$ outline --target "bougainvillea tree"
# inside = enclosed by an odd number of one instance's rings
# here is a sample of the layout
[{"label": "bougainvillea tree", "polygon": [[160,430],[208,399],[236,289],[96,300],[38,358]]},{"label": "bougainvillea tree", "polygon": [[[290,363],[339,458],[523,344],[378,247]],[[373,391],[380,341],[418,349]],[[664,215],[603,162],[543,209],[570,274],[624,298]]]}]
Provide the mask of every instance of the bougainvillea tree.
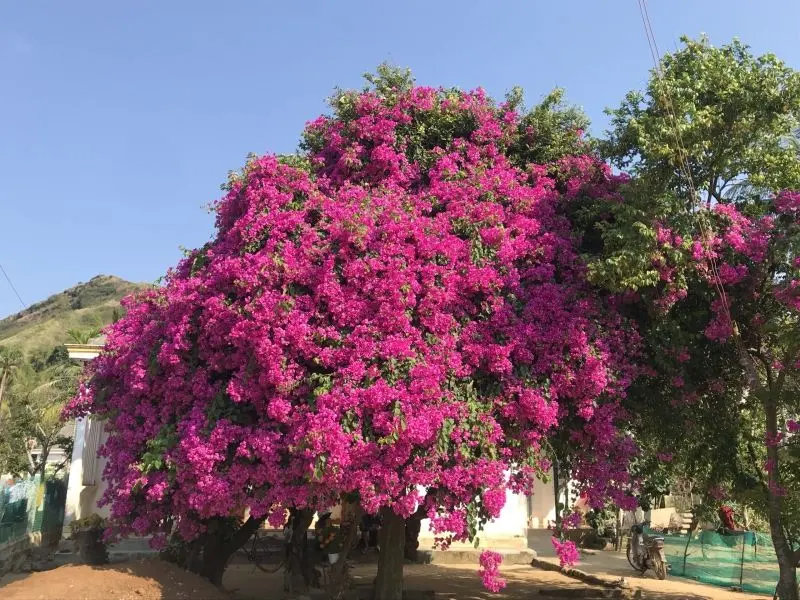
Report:
[{"label": "bougainvillea tree", "polygon": [[[630,502],[631,482],[625,466],[636,449],[620,425],[625,415],[620,403],[636,370],[627,358],[639,340],[616,314],[614,298],[589,286],[580,253],[581,235],[572,225],[571,204],[581,197],[618,199],[618,179],[596,160],[575,153],[584,147],[578,129],[554,137],[552,114],[517,111],[518,98],[499,105],[482,93],[414,87],[406,76],[384,69],[366,92],[343,92],[333,99],[334,113],[307,124],[301,156],[255,156],[230,181],[216,208],[216,237],[169,272],[164,286],[128,302],[128,314],[108,330],[106,351],[93,363],[85,387],[72,406],[73,413],[90,412],[108,419],[106,494],[118,532],[163,536],[173,531],[184,540],[209,540],[221,525],[249,508],[250,524],[266,518],[282,524],[286,509],[316,509],[347,501],[370,513],[382,512],[384,540],[399,540],[381,548],[376,598],[401,598],[404,520],[422,504],[443,542],[473,538],[482,524],[500,514],[508,489],[529,493],[535,477],[549,469],[549,437],[565,431],[576,449],[572,473],[593,503]],[[242,528],[212,548],[220,556],[241,541]],[[483,566],[492,587],[498,586],[495,557],[486,555]],[[537,124],[554,160],[535,164],[530,158],[544,155]],[[227,558],[205,573],[218,582]]]}]

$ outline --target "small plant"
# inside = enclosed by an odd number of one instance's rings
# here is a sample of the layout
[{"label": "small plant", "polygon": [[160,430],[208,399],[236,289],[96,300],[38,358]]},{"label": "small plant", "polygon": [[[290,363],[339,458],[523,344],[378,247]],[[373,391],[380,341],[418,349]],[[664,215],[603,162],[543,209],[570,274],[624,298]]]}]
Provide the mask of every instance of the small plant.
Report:
[{"label": "small plant", "polygon": [[90,515],[73,521],[70,524],[71,532],[73,536],[77,533],[83,530],[104,530],[106,526],[106,520],[101,517],[98,514],[94,513]]},{"label": "small plant", "polygon": [[75,542],[76,548],[82,560],[87,564],[95,565],[106,564],[109,560],[104,534],[107,523],[105,519],[96,514],[93,514],[88,516],[74,521],[70,523],[71,537]]},{"label": "small plant", "polygon": [[321,551],[326,554],[338,554],[343,550],[344,541],[340,526],[335,524],[329,524],[321,530],[321,531],[318,535],[318,540]]}]

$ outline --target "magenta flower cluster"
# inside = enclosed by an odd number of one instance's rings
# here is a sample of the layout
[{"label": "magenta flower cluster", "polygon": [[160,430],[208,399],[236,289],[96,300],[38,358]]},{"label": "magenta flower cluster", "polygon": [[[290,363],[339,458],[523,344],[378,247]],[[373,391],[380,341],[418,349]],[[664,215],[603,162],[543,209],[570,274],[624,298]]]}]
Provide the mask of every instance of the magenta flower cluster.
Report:
[{"label": "magenta flower cluster", "polygon": [[[637,448],[620,426],[626,417],[620,403],[636,371],[631,359],[639,339],[587,281],[577,235],[568,216],[570,203],[582,195],[616,200],[619,180],[591,157],[568,157],[552,165],[515,166],[505,153],[519,132],[518,115],[477,92],[457,94],[417,87],[387,99],[369,91],[352,97],[351,116],[323,117],[309,124],[305,135],[318,141],[308,155],[310,170],[270,155],[252,159],[216,206],[217,236],[170,271],[164,286],[127,301],[127,315],[107,330],[107,345],[69,409],[71,414],[93,413],[107,419],[106,500],[120,534],[163,534],[175,524],[184,540],[198,536],[212,517],[240,515],[244,509],[280,524],[288,507],[331,507],[345,494],[355,494],[368,513],[387,506],[407,517],[425,500],[434,530],[446,540],[470,538],[469,515],[495,519],[505,503],[505,489],[529,493],[536,474],[549,466],[546,439],[563,431],[576,447],[574,476],[594,507],[613,499],[625,507],[635,504],[628,463]],[[469,117],[472,129],[429,151],[430,161],[418,160],[409,150],[411,133],[431,111]],[[498,587],[494,558],[481,558],[490,586]]]},{"label": "magenta flower cluster", "polygon": [[574,542],[570,540],[562,541],[555,537],[551,537],[551,542],[558,557],[561,567],[566,567],[573,566],[579,562],[580,557],[578,549]]},{"label": "magenta flower cluster", "polygon": [[[726,343],[732,340],[735,321],[753,331],[765,331],[795,318],[800,309],[800,259],[794,238],[800,209],[800,192],[784,191],[774,197],[765,214],[753,216],[747,214],[734,204],[718,204],[700,211],[700,217],[709,223],[701,233],[686,232],[685,236],[678,235],[662,223],[655,224],[656,240],[659,247],[671,250],[669,254],[661,254],[657,266],[662,281],[666,281],[654,302],[668,311],[687,295],[687,282],[674,280],[672,276],[686,266],[684,272],[700,278],[709,288],[711,317],[706,324],[703,332],[710,341]],[[726,390],[723,381],[711,379],[703,380],[703,389],[686,390],[683,374],[692,355],[684,348],[667,350],[674,360],[674,373],[663,368],[659,375],[670,377],[670,384],[673,388],[685,390],[681,403],[688,405],[696,403],[699,393],[721,393]],[[787,367],[780,360],[772,359],[769,366],[778,374]],[[779,432],[772,432],[765,441],[769,447],[780,443]],[[757,302],[767,314],[748,312]],[[783,254],[788,258],[784,266],[776,262],[775,257]],[[763,285],[766,277],[774,279],[768,289]],[[789,365],[796,369],[800,361]]]},{"label": "magenta flower cluster", "polygon": [[499,575],[499,567],[502,562],[502,557],[499,553],[487,550],[482,552],[479,558],[480,567],[479,572],[481,576],[484,587],[489,591],[496,593],[501,591],[507,585],[505,580]]}]

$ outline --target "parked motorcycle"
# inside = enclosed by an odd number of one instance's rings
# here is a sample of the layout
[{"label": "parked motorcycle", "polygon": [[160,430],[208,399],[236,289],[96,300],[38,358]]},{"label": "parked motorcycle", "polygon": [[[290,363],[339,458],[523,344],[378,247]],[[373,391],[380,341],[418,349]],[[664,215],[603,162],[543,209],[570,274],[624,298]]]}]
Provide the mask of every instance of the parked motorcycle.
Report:
[{"label": "parked motorcycle", "polygon": [[631,529],[626,551],[627,558],[632,567],[643,574],[649,569],[653,570],[658,578],[662,580],[666,578],[668,568],[664,550],[664,537],[645,534],[644,529],[648,523],[634,524]]}]

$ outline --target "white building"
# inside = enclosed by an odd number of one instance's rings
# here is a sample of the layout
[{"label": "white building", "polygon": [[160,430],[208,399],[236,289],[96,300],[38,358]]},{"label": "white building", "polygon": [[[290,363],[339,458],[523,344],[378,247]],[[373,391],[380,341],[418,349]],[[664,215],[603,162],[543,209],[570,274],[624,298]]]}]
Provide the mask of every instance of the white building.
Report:
[{"label": "white building", "polygon": [[[498,518],[486,525],[483,531],[479,533],[479,548],[485,548],[509,550],[523,550],[531,547],[531,536],[543,535],[549,538],[546,529],[555,524],[555,495],[551,477],[547,483],[536,479],[532,496],[515,494],[510,491],[506,491],[506,503]],[[427,518],[422,524],[419,539],[419,550],[432,550],[434,543],[434,535],[429,526]],[[452,544],[451,549],[472,548],[472,544]]]}]

